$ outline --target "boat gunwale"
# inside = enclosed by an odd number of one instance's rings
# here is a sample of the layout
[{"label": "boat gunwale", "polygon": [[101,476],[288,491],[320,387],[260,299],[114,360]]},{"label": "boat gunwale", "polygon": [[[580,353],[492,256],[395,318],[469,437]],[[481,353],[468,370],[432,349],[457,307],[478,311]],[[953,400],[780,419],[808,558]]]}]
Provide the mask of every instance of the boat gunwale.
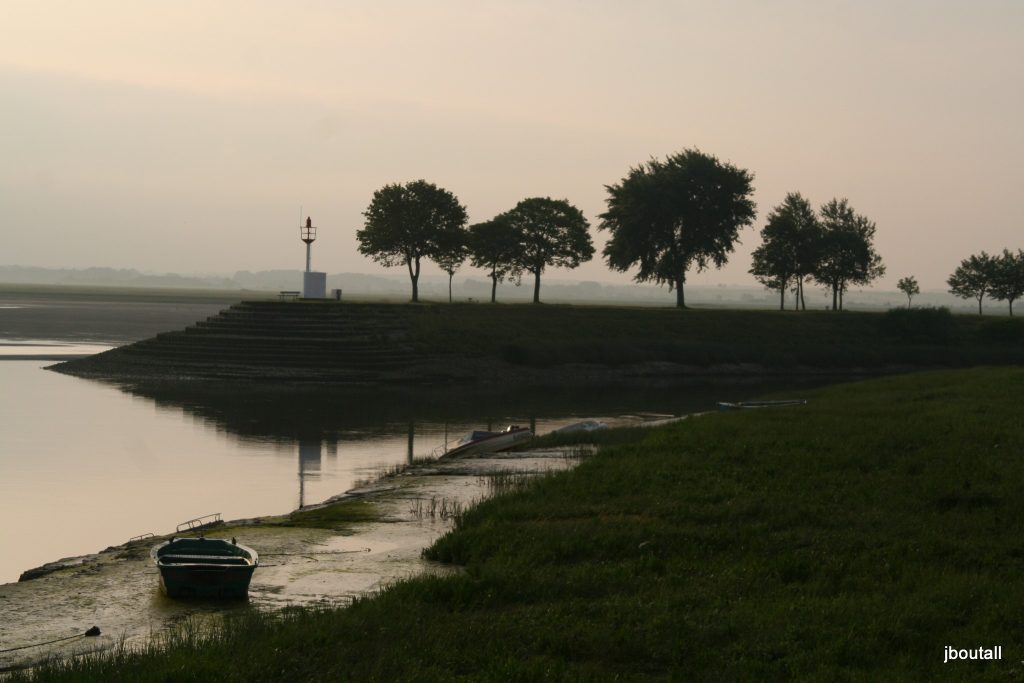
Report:
[{"label": "boat gunwale", "polygon": [[518,427],[512,430],[495,432],[483,438],[467,442],[457,446],[448,451],[443,455],[448,456],[469,450],[474,447],[496,438],[528,432],[532,435],[533,433],[531,429],[527,427]]},{"label": "boat gunwale", "polygon": [[[218,567],[228,569],[256,569],[259,565],[259,554],[250,547],[236,542],[232,543],[226,539],[207,539],[202,537],[196,538],[192,537],[180,538],[176,537],[152,547],[151,557],[158,568],[205,568]],[[229,556],[223,555],[209,555],[205,556],[193,554],[192,557],[228,558],[244,560],[244,564],[229,564],[222,562],[166,562],[160,552],[172,544],[182,540],[202,540],[216,544],[223,544],[241,550],[242,554]],[[188,555],[182,554],[178,557],[187,557]]]}]

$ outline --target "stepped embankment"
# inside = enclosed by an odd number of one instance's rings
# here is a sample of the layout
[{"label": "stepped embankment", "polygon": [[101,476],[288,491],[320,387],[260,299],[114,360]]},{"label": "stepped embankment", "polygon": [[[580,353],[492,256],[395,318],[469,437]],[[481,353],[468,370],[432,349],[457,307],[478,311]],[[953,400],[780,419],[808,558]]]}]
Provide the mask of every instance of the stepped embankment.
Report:
[{"label": "stepped embankment", "polygon": [[298,300],[293,302],[244,301],[182,330],[165,333],[97,355],[58,364],[53,369],[74,375],[117,380],[256,380],[335,383],[566,383],[575,384],[672,379],[690,375],[805,374],[876,374],[921,368],[1024,363],[1024,346],[1016,328],[993,335],[991,326],[1005,323],[964,316],[947,316],[925,334],[912,325],[894,326],[886,313],[699,310],[554,305],[392,304]]},{"label": "stepped embankment", "polygon": [[53,369],[75,375],[109,378],[166,379],[283,379],[293,381],[358,382],[380,380],[401,372],[415,359],[409,344],[409,320],[400,307],[379,305],[331,305],[318,303],[253,301],[240,303],[178,331],[170,331],[90,357],[57,364]]}]

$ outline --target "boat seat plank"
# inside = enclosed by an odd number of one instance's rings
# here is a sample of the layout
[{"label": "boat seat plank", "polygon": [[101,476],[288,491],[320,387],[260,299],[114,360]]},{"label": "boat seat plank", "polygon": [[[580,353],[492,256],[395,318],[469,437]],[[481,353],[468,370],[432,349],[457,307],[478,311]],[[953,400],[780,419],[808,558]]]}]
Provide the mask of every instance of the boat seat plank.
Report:
[{"label": "boat seat plank", "polygon": [[164,555],[160,555],[158,559],[163,560],[192,560],[215,561],[237,561],[250,562],[247,558],[235,555],[209,555],[201,554],[197,555],[177,554],[168,554]]}]

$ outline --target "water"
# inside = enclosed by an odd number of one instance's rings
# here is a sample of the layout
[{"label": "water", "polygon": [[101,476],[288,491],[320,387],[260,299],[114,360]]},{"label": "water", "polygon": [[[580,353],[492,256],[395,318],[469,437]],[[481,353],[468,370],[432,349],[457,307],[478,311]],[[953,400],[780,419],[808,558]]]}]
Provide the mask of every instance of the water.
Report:
[{"label": "water", "polygon": [[[6,360],[15,359],[37,359],[42,358],[60,360],[92,355],[113,348],[109,345],[46,340],[16,340],[0,339],[0,359]],[[0,309],[13,307],[7,306],[0,306]]]},{"label": "water", "polygon": [[642,389],[505,390],[501,388],[345,389],[303,389],[266,385],[232,385],[205,383],[123,386],[70,377],[42,369],[52,361],[7,360],[0,362],[0,583],[16,581],[21,571],[59,558],[93,552],[143,533],[167,533],[187,519],[218,511],[227,519],[284,513],[338,494],[387,467],[417,457],[428,456],[470,430],[516,423],[533,426],[539,433],[585,418],[630,421],[710,409],[716,400],[739,400],[780,388],[780,383],[706,383]]}]

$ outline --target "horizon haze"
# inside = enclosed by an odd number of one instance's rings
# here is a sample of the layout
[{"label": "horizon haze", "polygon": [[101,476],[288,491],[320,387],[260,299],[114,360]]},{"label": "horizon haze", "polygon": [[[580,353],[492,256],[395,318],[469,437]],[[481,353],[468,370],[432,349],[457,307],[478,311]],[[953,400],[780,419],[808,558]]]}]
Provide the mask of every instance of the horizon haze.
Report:
[{"label": "horizon haze", "polygon": [[[914,274],[924,289],[938,289],[960,261],[972,253],[1024,247],[1014,198],[1024,178],[1019,159],[1024,149],[1024,4],[1007,1],[812,3],[521,2],[241,3],[15,2],[5,3],[6,20],[0,28],[0,101],[6,114],[0,168],[0,262],[50,268],[127,267],[166,272],[225,272],[300,268],[305,255],[298,237],[299,207],[321,228],[312,255],[315,270],[377,274],[385,270],[357,253],[355,236],[373,192],[384,184],[423,178],[450,190],[467,206],[471,222],[486,220],[529,196],[566,197],[589,218],[598,256],[575,271],[549,270],[551,277],[626,284],[632,276],[608,271],[599,254],[608,234],[597,231],[608,184],[616,183],[638,162],[694,147],[754,172],[758,218],[725,268],[689,276],[688,284],[757,286],[747,272],[766,214],[791,191],[800,191],[817,206],[841,196],[878,225],[876,246],[888,269],[876,287],[891,290],[899,277]],[[459,275],[477,277],[466,264]]]}]

